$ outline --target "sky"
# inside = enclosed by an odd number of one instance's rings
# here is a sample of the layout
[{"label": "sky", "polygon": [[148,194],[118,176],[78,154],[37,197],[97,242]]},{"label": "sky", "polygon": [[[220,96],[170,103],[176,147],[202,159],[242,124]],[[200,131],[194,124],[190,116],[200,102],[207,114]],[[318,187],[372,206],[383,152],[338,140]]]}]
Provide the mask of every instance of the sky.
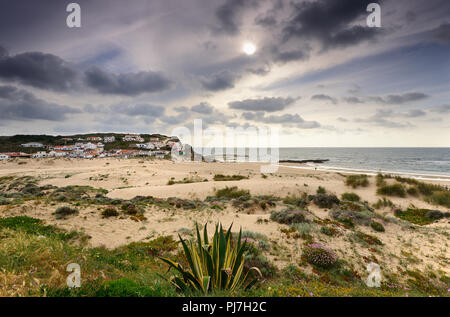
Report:
[{"label": "sky", "polygon": [[[205,128],[229,129],[259,127],[278,128],[281,147],[449,147],[450,140],[450,0],[389,0],[377,1],[355,0],[184,0],[77,0],[81,10],[81,27],[68,28],[66,21],[68,1],[36,0],[0,0],[0,135],[29,134],[68,135],[78,133],[160,133],[170,135],[178,127],[192,128],[194,119],[201,119]],[[381,6],[381,28],[367,27],[367,5],[374,2]]]}]

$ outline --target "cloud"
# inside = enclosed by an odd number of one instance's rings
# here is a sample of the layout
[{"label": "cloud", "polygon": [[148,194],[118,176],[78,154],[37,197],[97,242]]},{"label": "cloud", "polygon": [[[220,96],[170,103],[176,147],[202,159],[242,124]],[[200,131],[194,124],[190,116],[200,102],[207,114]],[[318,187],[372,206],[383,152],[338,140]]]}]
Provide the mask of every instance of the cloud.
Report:
[{"label": "cloud", "polygon": [[134,96],[144,93],[162,92],[170,88],[172,84],[172,82],[160,73],[151,71],[134,73],[114,74],[105,71],[95,66],[87,70],[85,74],[87,85],[101,93],[106,94],[110,94]]},{"label": "cloud", "polygon": [[304,49],[306,50],[299,49],[280,51],[278,47],[272,49],[272,57],[274,61],[281,64],[296,61],[303,60],[307,60],[309,57],[309,49]]},{"label": "cloud", "polygon": [[409,92],[411,93],[407,93],[399,95],[389,95],[385,97],[369,97],[369,99],[378,103],[391,104],[403,104],[411,102],[414,102],[422,100],[429,98],[429,96],[423,93],[417,92]]},{"label": "cloud", "polygon": [[214,29],[214,33],[223,33],[229,35],[235,35],[239,33],[240,22],[238,19],[239,15],[245,8],[257,6],[257,2],[252,0],[226,0],[223,4],[218,7],[215,13],[215,15],[219,23]]},{"label": "cloud", "polygon": [[59,105],[54,103],[50,103],[38,98],[30,92],[11,86],[0,86],[0,114],[1,112],[0,120],[11,120],[26,121],[35,119],[39,120],[56,121],[62,121],[66,120],[68,114],[74,114],[82,112],[78,109],[63,105]]},{"label": "cloud", "polygon": [[0,79],[16,82],[38,88],[56,91],[67,91],[75,88],[79,83],[80,77],[80,73],[62,59],[57,56],[50,54],[46,54],[39,52],[29,52],[18,54],[14,56],[10,56],[5,49],[0,47]]},{"label": "cloud", "polygon": [[364,103],[364,101],[356,97],[347,97],[342,99],[344,100],[344,101],[350,104],[359,104]]},{"label": "cloud", "polygon": [[446,104],[448,105],[443,105],[432,108],[432,110],[431,111],[436,113],[445,114],[450,113],[450,104]]},{"label": "cloud", "polygon": [[161,73],[149,71],[145,72],[116,74],[105,71],[96,66],[90,68],[84,73],[78,70],[58,56],[36,52],[28,52],[11,56],[7,52],[4,48],[0,47],[0,79],[11,81],[41,89],[62,92],[67,92],[89,87],[102,94],[109,94],[133,96],[145,93],[161,92],[170,88],[173,83]]},{"label": "cloud", "polygon": [[316,40],[320,42],[324,49],[339,47],[344,47],[357,44],[361,42],[374,39],[380,31],[375,28],[371,28],[354,24],[360,20],[366,22],[363,17],[367,16],[366,7],[372,0],[316,0],[318,1],[295,3],[293,6],[294,13],[292,18],[286,22],[282,32],[285,41],[295,38]]},{"label": "cloud", "polygon": [[161,106],[157,106],[148,104],[138,104],[134,105],[124,104],[117,104],[111,106],[111,111],[115,111],[118,114],[123,114],[129,116],[145,116],[158,118],[165,114],[165,108]]},{"label": "cloud", "polygon": [[432,31],[432,35],[435,40],[440,43],[445,44],[450,44],[450,23],[446,23],[441,25]]},{"label": "cloud", "polygon": [[198,105],[192,107],[191,110],[194,112],[202,114],[212,114],[214,109],[213,108],[211,105],[206,102],[203,102]]},{"label": "cloud", "polygon": [[318,128],[322,125],[315,121],[305,121],[300,115],[296,114],[291,114],[275,115],[265,116],[263,112],[245,112],[241,115],[244,119],[258,122],[262,122],[268,124],[280,124],[292,126],[296,128],[303,129],[311,129]]},{"label": "cloud", "polygon": [[203,78],[199,81],[205,89],[211,91],[219,91],[234,88],[234,84],[237,78],[234,74],[229,71],[222,71],[212,75],[211,77],[207,78]]},{"label": "cloud", "polygon": [[330,96],[323,94],[316,94],[318,95],[314,95],[311,97],[311,101],[312,100],[329,101],[334,104],[336,104],[339,102],[336,99]]},{"label": "cloud", "polygon": [[391,110],[382,109],[378,109],[375,114],[369,117],[364,119],[359,117],[353,121],[360,123],[368,123],[388,128],[410,128],[415,126],[408,122],[402,123],[404,122],[396,122],[388,119],[394,117],[411,118],[425,115],[425,113],[420,110],[413,110],[409,112],[405,113],[396,113]]},{"label": "cloud", "polygon": [[235,101],[228,103],[229,108],[232,109],[250,111],[260,111],[273,112],[280,111],[285,109],[297,101],[301,97],[293,98],[289,97],[285,98],[279,97],[267,97],[260,99],[247,99],[240,101]]}]

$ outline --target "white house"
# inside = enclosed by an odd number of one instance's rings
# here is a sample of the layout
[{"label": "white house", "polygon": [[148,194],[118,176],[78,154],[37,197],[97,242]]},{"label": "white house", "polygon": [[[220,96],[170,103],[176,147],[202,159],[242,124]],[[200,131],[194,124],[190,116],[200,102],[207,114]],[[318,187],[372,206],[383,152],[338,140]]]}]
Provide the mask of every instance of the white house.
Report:
[{"label": "white house", "polygon": [[123,137],[123,141],[128,142],[134,141],[135,142],[144,142],[144,139],[139,135],[125,135],[127,136]]},{"label": "white house", "polygon": [[105,143],[111,143],[115,142],[115,136],[105,136],[103,140]]},{"label": "white house", "polygon": [[48,156],[55,157],[64,157],[68,155],[68,152],[59,150],[54,150],[50,152],[49,151]]},{"label": "white house", "polygon": [[5,154],[1,153],[0,154],[0,160],[10,159],[9,158],[9,156]]},{"label": "white house", "polygon": [[31,142],[29,143],[23,144],[20,146],[27,148],[40,148],[45,146],[41,143],[35,142]]},{"label": "white house", "polygon": [[32,158],[43,158],[47,157],[47,153],[44,151],[39,151],[39,152],[32,154]]},{"label": "white house", "polygon": [[139,144],[135,144],[135,147],[142,149],[147,149],[151,150],[155,148],[154,144],[150,143],[137,143]]}]

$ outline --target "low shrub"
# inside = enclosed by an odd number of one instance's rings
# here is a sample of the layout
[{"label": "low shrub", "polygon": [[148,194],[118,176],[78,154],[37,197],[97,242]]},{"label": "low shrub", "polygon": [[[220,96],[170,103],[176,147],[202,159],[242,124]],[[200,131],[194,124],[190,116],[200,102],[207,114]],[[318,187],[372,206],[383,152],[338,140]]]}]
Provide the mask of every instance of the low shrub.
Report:
[{"label": "low shrub", "polygon": [[322,194],[318,194],[314,196],[313,200],[316,205],[321,208],[332,208],[334,204],[339,204],[339,199],[334,195]]},{"label": "low shrub", "polygon": [[343,200],[355,202],[359,202],[360,200],[360,196],[355,193],[345,193],[341,195],[341,199]]},{"label": "low shrub", "polygon": [[409,187],[408,186],[407,190],[406,190],[409,195],[414,196],[418,196],[419,194],[419,189],[418,191],[417,187],[413,186]]},{"label": "low shrub", "polygon": [[354,188],[360,187],[366,187],[370,184],[369,183],[367,175],[347,175],[346,178],[345,182],[347,186],[350,186]]},{"label": "low shrub", "polygon": [[112,207],[107,207],[107,208],[103,210],[101,214],[104,218],[115,217],[119,216],[119,213],[116,208]]},{"label": "low shrub", "polygon": [[338,230],[332,227],[322,226],[320,230],[320,232],[328,236],[337,236],[338,234]]},{"label": "low shrub", "polygon": [[307,206],[309,201],[306,193],[304,193],[301,197],[295,196],[288,196],[283,199],[283,203],[286,204],[295,206],[300,208],[304,208]]},{"label": "low shrub", "polygon": [[215,196],[218,198],[229,198],[227,199],[238,198],[244,196],[250,196],[250,194],[249,190],[240,189],[236,186],[232,186],[234,187],[226,187],[222,189],[216,191]]},{"label": "low shrub", "polygon": [[57,219],[62,219],[70,215],[76,215],[79,213],[77,209],[69,207],[70,206],[62,206],[64,207],[59,207],[54,213]]},{"label": "low shrub", "polygon": [[301,210],[292,210],[286,209],[288,210],[280,211],[273,211],[271,214],[270,219],[281,224],[285,224],[302,223],[307,221],[305,216],[305,212]]},{"label": "low shrub", "polygon": [[326,193],[326,189],[324,188],[325,187],[319,186],[316,192],[318,194],[324,194]]},{"label": "low shrub", "polygon": [[370,245],[381,245],[383,244],[377,237],[370,235],[364,233],[360,231],[359,231],[357,232],[356,233],[356,237],[366,243]]},{"label": "low shrub", "polygon": [[379,209],[383,207],[394,207],[394,205],[392,201],[383,197],[382,199],[378,199],[378,201],[372,206],[376,209]]},{"label": "low shrub", "polygon": [[228,175],[216,174],[213,179],[215,180],[213,181],[238,181],[244,179],[248,179],[248,177],[247,176],[239,175]]},{"label": "low shrub", "polygon": [[437,219],[440,219],[438,218],[434,218],[438,215],[440,218],[440,212],[436,213],[435,211],[424,209],[418,209],[410,208],[404,211],[399,209],[394,210],[394,215],[399,218],[418,225],[426,225],[432,223]]},{"label": "low shrub", "polygon": [[383,224],[377,221],[372,221],[370,225],[372,229],[373,229],[378,232],[385,232],[385,228],[384,228]]},{"label": "low shrub", "polygon": [[405,187],[401,184],[397,183],[395,184],[382,186],[377,189],[377,193],[378,195],[391,196],[401,197],[402,198],[406,197],[406,192]]},{"label": "low shrub", "polygon": [[450,191],[436,191],[431,194],[431,196],[426,199],[429,202],[433,204],[444,206],[448,208],[450,208]]},{"label": "low shrub", "polygon": [[303,251],[303,256],[307,262],[313,265],[323,268],[329,268],[336,264],[338,258],[334,251],[327,247],[318,243],[313,243],[306,246]]}]

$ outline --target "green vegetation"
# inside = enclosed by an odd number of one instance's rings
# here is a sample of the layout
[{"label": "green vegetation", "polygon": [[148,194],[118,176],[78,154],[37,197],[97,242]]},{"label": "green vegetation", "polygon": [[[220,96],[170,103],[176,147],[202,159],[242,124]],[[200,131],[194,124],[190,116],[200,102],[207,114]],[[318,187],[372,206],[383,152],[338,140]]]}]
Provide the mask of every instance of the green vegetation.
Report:
[{"label": "green vegetation", "polygon": [[378,209],[386,207],[392,207],[394,206],[393,202],[388,199],[387,200],[384,196],[382,199],[378,199],[378,201],[372,206],[376,209]]},{"label": "green vegetation", "polygon": [[215,180],[213,181],[238,181],[244,179],[248,179],[248,177],[247,176],[239,175],[228,175],[216,174],[213,179]]},{"label": "green vegetation", "polygon": [[404,211],[397,209],[395,211],[395,216],[399,218],[418,225],[426,225],[434,222],[436,219],[432,217],[429,217],[429,214],[430,210],[424,209],[414,209],[410,208]]},{"label": "green vegetation", "polygon": [[360,231],[357,231],[355,235],[358,239],[368,244],[369,245],[381,245],[383,244],[377,237],[370,235],[364,233]]},{"label": "green vegetation", "polygon": [[76,215],[79,213],[77,209],[72,208],[68,206],[62,206],[64,207],[59,207],[55,212],[56,219],[63,219],[71,215]]},{"label": "green vegetation", "polygon": [[301,197],[295,196],[288,196],[286,197],[281,201],[285,204],[290,205],[301,208],[305,208],[308,205],[309,201],[308,197],[306,193],[304,193]]},{"label": "green vegetation", "polygon": [[373,229],[378,232],[385,232],[385,228],[384,228],[383,224],[377,221],[372,221],[370,225],[372,229]]},{"label": "green vegetation", "polygon": [[104,218],[115,217],[119,216],[119,213],[115,207],[107,207],[107,208],[103,210],[101,214]]},{"label": "green vegetation", "polygon": [[199,177],[193,177],[187,178],[187,177],[182,180],[176,182],[174,178],[172,178],[168,181],[167,185],[182,184],[186,184],[204,182],[208,182],[208,179],[203,179]]},{"label": "green vegetation", "polygon": [[341,200],[351,201],[354,202],[359,202],[360,200],[360,196],[355,193],[345,193],[341,195]]},{"label": "green vegetation", "polygon": [[450,191],[434,191],[430,196],[426,198],[427,201],[433,204],[444,206],[448,208],[450,208]]},{"label": "green vegetation", "polygon": [[9,229],[24,232],[24,233],[39,236],[49,237],[54,239],[66,241],[71,239],[80,235],[74,231],[68,233],[63,230],[58,229],[52,226],[48,226],[44,225],[43,221],[38,219],[33,218],[26,216],[16,216],[18,217],[0,218],[0,229]]},{"label": "green vegetation", "polygon": [[318,194],[324,194],[326,193],[326,189],[324,188],[325,187],[319,186],[316,192]]},{"label": "green vegetation", "polygon": [[273,211],[271,214],[270,219],[281,224],[288,224],[301,223],[306,221],[305,212],[301,210],[295,210],[287,209],[283,211]]},{"label": "green vegetation", "polygon": [[215,196],[218,198],[229,198],[227,199],[237,198],[245,196],[250,196],[250,192],[247,190],[239,189],[237,186],[229,187],[228,186],[224,188],[216,191]]},{"label": "green vegetation", "polygon": [[173,276],[170,281],[182,292],[186,294],[192,294],[198,292],[205,294],[217,290],[226,290],[231,293],[242,288],[249,289],[256,284],[257,279],[248,282],[251,271],[256,271],[261,275],[260,269],[252,267],[248,272],[244,273],[244,258],[243,254],[246,248],[246,242],[241,244],[241,236],[242,232],[240,232],[236,243],[233,243],[230,226],[225,235],[222,225],[217,225],[211,243],[208,241],[207,225],[205,225],[202,240],[198,227],[196,227],[197,237],[197,242],[195,243],[191,240],[185,241],[179,236],[184,252],[184,254],[189,264],[190,270],[184,269],[182,265],[167,258],[161,257],[161,259],[178,272],[181,276]]},{"label": "green vegetation", "polygon": [[377,193],[378,195],[391,196],[401,197],[402,198],[406,197],[406,192],[405,187],[401,184],[395,183],[397,184],[388,185],[384,185],[382,186],[377,189]]},{"label": "green vegetation", "polygon": [[369,183],[367,175],[347,175],[346,178],[345,182],[347,186],[351,186],[353,188],[362,187],[366,187],[370,184]]}]

